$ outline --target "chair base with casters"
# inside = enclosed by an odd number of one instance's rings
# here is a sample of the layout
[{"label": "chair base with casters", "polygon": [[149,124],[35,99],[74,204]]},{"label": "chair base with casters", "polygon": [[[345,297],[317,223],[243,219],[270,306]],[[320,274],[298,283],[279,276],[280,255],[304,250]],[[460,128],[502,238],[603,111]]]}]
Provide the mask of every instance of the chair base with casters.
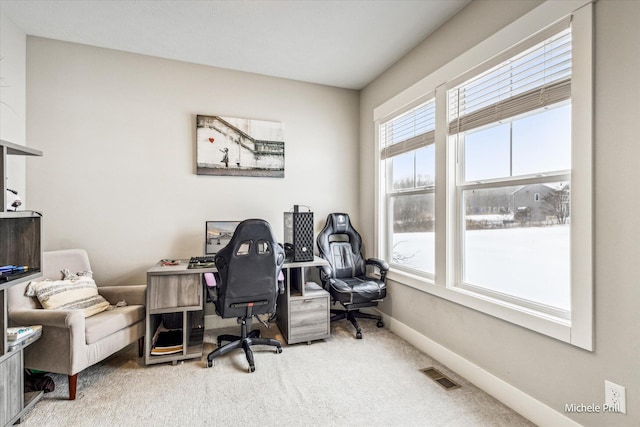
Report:
[{"label": "chair base with casters", "polygon": [[[356,339],[362,339],[362,332],[359,324],[357,320],[359,318],[364,319],[377,320],[376,326],[379,328],[385,327],[381,316],[367,313],[361,312],[358,307],[350,307],[344,310],[336,309],[331,309],[330,311],[332,315],[330,319],[331,322],[337,321],[345,319],[349,320],[356,329]],[[364,304],[363,307],[371,307],[371,304]]]},{"label": "chair base with casters", "polygon": [[[207,367],[212,367],[214,358],[224,355],[236,349],[243,348],[249,365],[248,372],[250,373],[255,371],[255,366],[253,354],[251,347],[255,345],[263,345],[276,347],[276,354],[282,353],[282,345],[278,340],[267,338],[261,338],[259,329],[255,329],[248,333],[253,315],[251,313],[252,307],[255,303],[246,303],[242,305],[247,306],[247,314],[239,319],[241,326],[241,336],[224,334],[217,337],[217,349],[208,354],[207,359]],[[228,341],[230,342],[222,347],[222,341]],[[243,306],[239,304],[234,304],[237,306]]]}]

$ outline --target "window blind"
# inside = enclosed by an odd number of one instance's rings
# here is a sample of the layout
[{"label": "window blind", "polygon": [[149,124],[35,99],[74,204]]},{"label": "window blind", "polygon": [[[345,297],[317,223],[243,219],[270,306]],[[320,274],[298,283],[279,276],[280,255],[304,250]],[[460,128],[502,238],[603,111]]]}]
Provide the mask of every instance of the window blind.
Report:
[{"label": "window blind", "polygon": [[449,124],[449,133],[453,134],[466,131],[496,122],[569,99],[571,95],[571,28],[566,28],[516,55],[448,90]]},{"label": "window blind", "polygon": [[384,159],[414,150],[434,143],[435,137],[435,100],[431,100],[413,108],[408,111],[403,113],[380,125],[380,139],[382,147],[381,158]]}]

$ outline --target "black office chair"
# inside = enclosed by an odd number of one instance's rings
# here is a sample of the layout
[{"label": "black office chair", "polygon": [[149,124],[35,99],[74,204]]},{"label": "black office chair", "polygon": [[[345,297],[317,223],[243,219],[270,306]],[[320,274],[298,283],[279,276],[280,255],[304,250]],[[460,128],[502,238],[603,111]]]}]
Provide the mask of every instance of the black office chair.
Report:
[{"label": "black office chair", "polygon": [[[361,236],[351,225],[348,214],[342,213],[333,213],[328,215],[326,225],[316,238],[320,256],[328,261],[330,265],[320,267],[320,277],[324,287],[331,294],[333,301],[341,304],[345,310],[331,310],[332,315],[331,321],[340,320],[346,318],[356,327],[356,338],[361,339],[362,333],[356,318],[364,318],[377,320],[377,327],[384,327],[381,316],[359,312],[361,308],[377,306],[379,301],[386,296],[385,278],[389,268],[386,262],[377,258],[364,259],[361,252],[362,244]],[[372,271],[367,274],[367,265]],[[377,272],[379,279],[373,275]]]},{"label": "black office chair", "polygon": [[[259,314],[274,313],[278,292],[283,292],[284,288],[278,280],[284,259],[284,251],[279,245],[268,222],[258,219],[247,219],[238,225],[229,243],[215,255],[215,259],[219,280],[215,288],[216,298],[214,302],[217,314],[224,318],[237,317],[241,327],[241,336],[221,335],[217,337],[218,348],[207,356],[207,367],[213,366],[213,359],[226,354],[237,348],[244,349],[249,366],[249,372],[255,372],[254,357],[250,346],[259,345],[276,346],[276,353],[282,353],[281,343],[274,339],[260,338],[260,331],[256,329],[248,333],[253,317]],[[231,341],[222,347],[222,341]]]}]

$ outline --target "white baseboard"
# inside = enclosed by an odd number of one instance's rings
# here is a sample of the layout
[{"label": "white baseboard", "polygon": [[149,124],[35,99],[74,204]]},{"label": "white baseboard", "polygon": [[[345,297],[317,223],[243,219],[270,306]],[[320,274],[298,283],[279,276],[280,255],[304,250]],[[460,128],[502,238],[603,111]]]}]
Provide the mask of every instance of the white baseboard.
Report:
[{"label": "white baseboard", "polygon": [[223,319],[219,316],[215,315],[204,315],[205,326],[205,330],[214,329],[218,329],[227,327],[231,327],[238,324],[236,318]]},{"label": "white baseboard", "polygon": [[581,425],[571,419],[506,382],[457,354],[425,336],[399,321],[383,313],[379,312],[382,316],[386,327],[394,333],[452,370],[534,423],[541,426],[564,426],[577,427]]}]

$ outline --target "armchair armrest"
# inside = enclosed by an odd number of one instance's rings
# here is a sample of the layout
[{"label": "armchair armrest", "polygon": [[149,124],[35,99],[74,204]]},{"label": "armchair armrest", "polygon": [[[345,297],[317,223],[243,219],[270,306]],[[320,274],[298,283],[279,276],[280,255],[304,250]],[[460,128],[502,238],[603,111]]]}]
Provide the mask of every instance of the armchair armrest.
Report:
[{"label": "armchair armrest", "polygon": [[386,275],[389,269],[389,266],[387,262],[381,259],[375,258],[370,258],[365,261],[366,266],[367,265],[371,265],[377,268],[378,268],[379,272],[380,272],[381,280],[384,281],[386,277]]},{"label": "armchair armrest", "polygon": [[84,332],[85,324],[85,318],[83,313],[78,310],[58,310],[36,309],[17,309],[9,312],[9,318],[14,322],[21,325],[39,325],[66,328],[77,329]]},{"label": "armchair armrest", "polygon": [[114,305],[119,302],[124,300],[129,305],[145,305],[146,301],[146,285],[127,285],[125,286],[104,286],[98,287],[99,294],[109,301],[110,304]]}]

